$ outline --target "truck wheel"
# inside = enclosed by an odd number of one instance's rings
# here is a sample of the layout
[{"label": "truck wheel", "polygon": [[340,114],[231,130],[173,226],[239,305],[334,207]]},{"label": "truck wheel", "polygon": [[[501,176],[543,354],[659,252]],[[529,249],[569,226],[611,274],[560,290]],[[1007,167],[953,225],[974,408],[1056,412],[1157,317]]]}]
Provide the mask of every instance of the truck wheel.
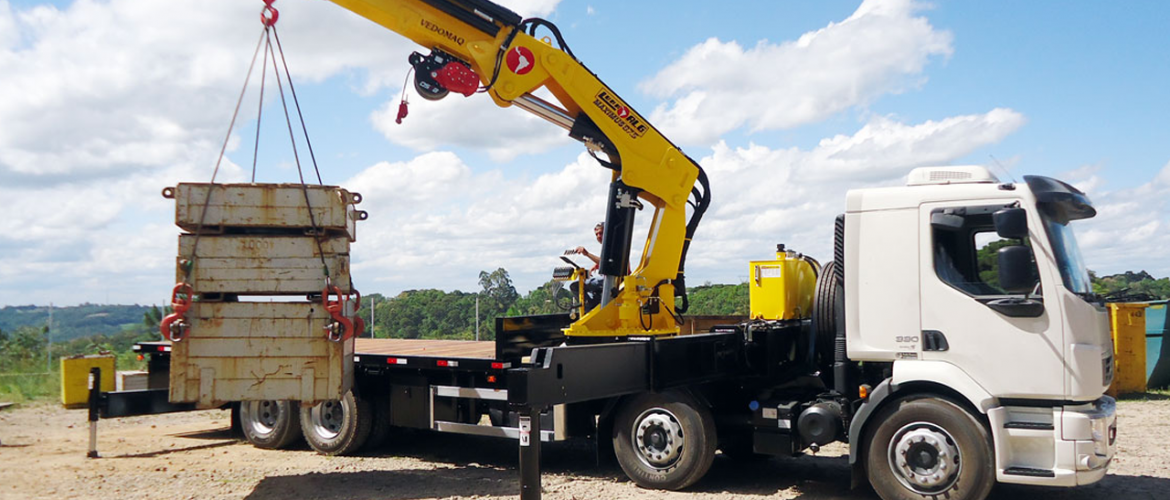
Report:
[{"label": "truck wheel", "polygon": [[934,398],[897,400],[874,419],[879,425],[871,431],[867,446],[866,468],[869,480],[877,493],[885,500],[916,500],[942,498],[953,500],[984,500],[996,482],[990,437],[984,426],[968,412],[950,401]]},{"label": "truck wheel", "polygon": [[670,391],[662,393],[646,393],[637,396],[622,406],[616,417],[613,434],[613,444],[617,460],[628,477],[641,487],[670,490],[682,489],[698,481],[709,469],[713,461],[717,442],[714,420],[709,411],[692,397],[682,392]]},{"label": "truck wheel", "polygon": [[390,421],[391,417],[390,400],[390,395],[385,393],[377,395],[374,400],[370,405],[373,411],[370,434],[363,449],[370,450],[375,450],[381,447],[385,442],[390,433]]},{"label": "truck wheel", "polygon": [[311,407],[301,407],[300,414],[302,431],[311,448],[323,455],[345,455],[354,453],[365,443],[370,433],[373,421],[370,402],[357,398],[351,390],[345,394],[341,400],[332,400],[323,402]]},{"label": "truck wheel", "polygon": [[285,401],[248,401],[239,403],[238,417],[246,440],[258,448],[267,449],[283,449],[296,442],[300,436],[299,429],[300,425],[295,402]]}]

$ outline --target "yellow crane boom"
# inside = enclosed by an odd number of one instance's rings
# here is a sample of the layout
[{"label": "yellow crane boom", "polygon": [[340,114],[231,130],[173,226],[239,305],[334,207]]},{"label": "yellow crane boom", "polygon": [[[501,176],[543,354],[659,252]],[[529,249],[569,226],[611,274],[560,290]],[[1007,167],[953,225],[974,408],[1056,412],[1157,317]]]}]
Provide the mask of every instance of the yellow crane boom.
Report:
[{"label": "yellow crane boom", "polygon": [[[415,53],[409,59],[415,71],[415,87],[424,98],[439,99],[453,91],[467,95],[485,92],[501,107],[517,106],[568,130],[570,136],[582,142],[601,164],[613,170],[606,212],[600,267],[604,280],[600,305],[579,318],[565,331],[568,336],[618,337],[637,335],[668,335],[678,333],[677,314],[687,309],[683,268],[690,239],[710,201],[706,176],[701,169],[573,56],[555,25],[541,19],[523,19],[514,12],[485,0],[330,0],[403,36],[432,51],[428,54]],[[630,272],[630,254],[635,214],[646,202],[655,209],[640,261]],[[556,47],[549,38],[536,39],[538,29],[547,28],[556,39]],[[558,102],[549,102],[533,94],[544,87]],[[683,298],[683,306],[675,311],[676,292]],[[609,161],[596,156],[603,153]]]}]

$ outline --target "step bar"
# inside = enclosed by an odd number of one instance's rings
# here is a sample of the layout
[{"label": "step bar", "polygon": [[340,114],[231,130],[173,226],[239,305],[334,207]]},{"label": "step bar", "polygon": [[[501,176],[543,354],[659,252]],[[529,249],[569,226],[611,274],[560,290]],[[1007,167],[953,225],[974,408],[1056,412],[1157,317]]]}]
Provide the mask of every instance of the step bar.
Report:
[{"label": "step bar", "polygon": [[[504,389],[474,388],[432,385],[430,389],[430,429],[440,432],[495,437],[521,440],[521,429],[517,427],[511,427],[471,424],[459,422],[443,421],[434,419],[434,403],[436,397],[490,400],[495,401],[508,401],[508,391]],[[541,430],[539,439],[543,442],[564,441],[567,437],[565,431],[565,404],[552,406],[552,425],[550,430]]]}]

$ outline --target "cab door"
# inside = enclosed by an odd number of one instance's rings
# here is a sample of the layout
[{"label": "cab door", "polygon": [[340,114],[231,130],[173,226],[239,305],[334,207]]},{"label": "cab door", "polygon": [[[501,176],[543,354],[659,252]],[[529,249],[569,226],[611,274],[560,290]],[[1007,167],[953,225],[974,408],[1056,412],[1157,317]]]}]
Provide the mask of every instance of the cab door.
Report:
[{"label": "cab door", "polygon": [[[921,348],[921,359],[947,362],[961,369],[987,392],[1001,398],[1051,397],[1064,392],[1063,382],[1062,331],[1059,301],[1046,295],[1042,290],[1054,290],[1048,253],[1031,243],[1044,237],[1038,214],[1028,213],[1029,239],[1005,240],[996,233],[992,213],[1019,202],[1015,200],[990,200],[983,202],[956,202],[923,204],[920,209],[920,232]],[[997,271],[997,249],[1011,245],[1023,245],[1032,249],[1040,285],[1032,294],[1011,294],[999,287]]]}]

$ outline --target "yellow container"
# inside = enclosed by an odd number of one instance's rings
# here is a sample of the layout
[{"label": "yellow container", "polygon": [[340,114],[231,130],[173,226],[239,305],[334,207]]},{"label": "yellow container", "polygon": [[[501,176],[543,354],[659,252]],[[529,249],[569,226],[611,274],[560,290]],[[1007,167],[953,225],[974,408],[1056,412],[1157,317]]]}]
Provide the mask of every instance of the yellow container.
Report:
[{"label": "yellow container", "polygon": [[100,387],[102,391],[115,391],[115,358],[111,356],[103,356],[99,355],[61,359],[62,403],[67,408],[83,407],[87,405],[89,388],[89,374],[91,368],[96,367],[101,369],[101,376]]},{"label": "yellow container", "polygon": [[809,318],[811,314],[816,282],[816,273],[808,262],[782,251],[777,253],[776,260],[754,261],[749,262],[749,282],[750,314],[752,319],[776,320]]},{"label": "yellow container", "polygon": [[1107,394],[1113,396],[1130,393],[1141,393],[1146,391],[1146,331],[1145,310],[1148,304],[1144,303],[1109,303],[1109,309],[1114,350],[1114,377]]}]

